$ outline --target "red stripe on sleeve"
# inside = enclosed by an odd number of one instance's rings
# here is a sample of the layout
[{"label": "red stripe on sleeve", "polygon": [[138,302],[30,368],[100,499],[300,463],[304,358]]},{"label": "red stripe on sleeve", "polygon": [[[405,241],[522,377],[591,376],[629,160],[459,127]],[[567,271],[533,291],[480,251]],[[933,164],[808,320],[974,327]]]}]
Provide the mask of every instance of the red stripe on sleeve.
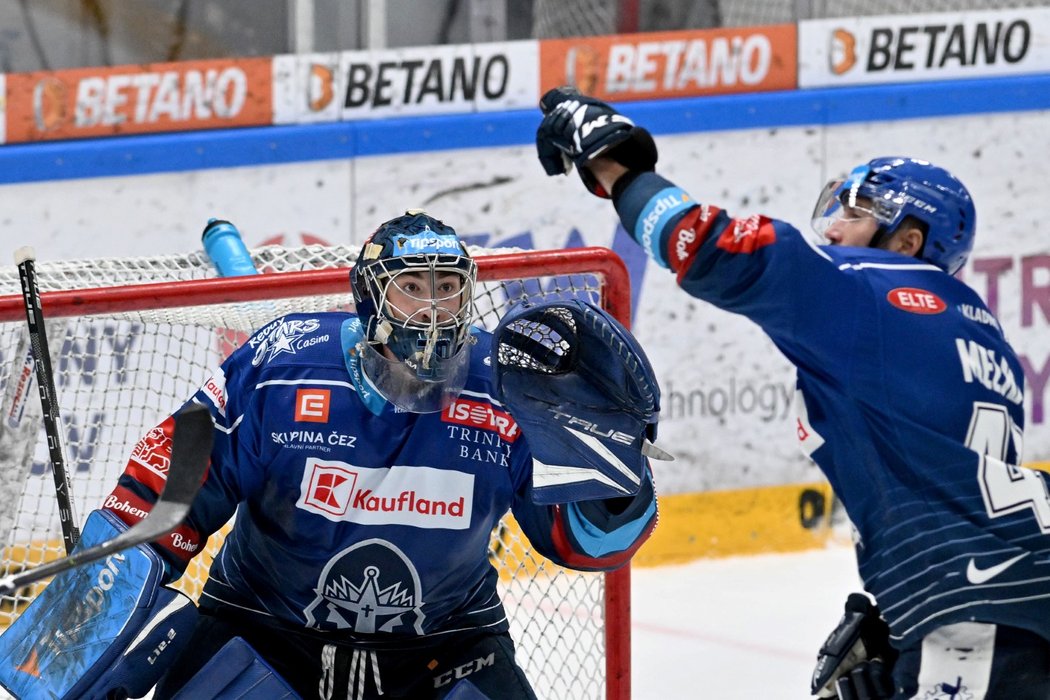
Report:
[{"label": "red stripe on sleeve", "polygon": [[735,219],[723,232],[716,243],[718,247],[731,253],[739,253],[750,254],[762,247],[776,242],[776,233],[772,220],[765,216],[755,215],[745,219]]},{"label": "red stripe on sleeve", "polygon": [[182,562],[187,562],[200,552],[204,542],[199,532],[184,523],[171,533],[156,542],[156,545],[168,551]]},{"label": "red stripe on sleeve", "polygon": [[104,501],[101,508],[111,511],[122,521],[130,527],[136,524],[144,518],[152,508],[152,502],[142,498],[123,486],[118,485]]},{"label": "red stripe on sleeve", "polygon": [[692,263],[699,248],[710,233],[715,220],[721,212],[720,208],[710,205],[702,204],[688,212],[677,224],[668,241],[667,257],[671,270],[675,272],[688,268]]},{"label": "red stripe on sleeve", "polygon": [[[153,506],[153,503],[140,497],[125,487],[118,485],[110,495],[103,501],[103,508],[112,512],[122,521],[130,527],[144,519]],[[200,551],[203,539],[198,531],[184,523],[171,533],[154,543],[169,552],[180,561],[187,562]]]}]

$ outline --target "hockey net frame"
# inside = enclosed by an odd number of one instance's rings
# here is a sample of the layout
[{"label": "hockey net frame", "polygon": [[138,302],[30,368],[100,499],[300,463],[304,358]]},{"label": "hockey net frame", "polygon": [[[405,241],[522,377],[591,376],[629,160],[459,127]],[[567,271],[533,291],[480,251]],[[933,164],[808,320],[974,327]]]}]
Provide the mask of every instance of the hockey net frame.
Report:
[{"label": "hockey net frame", "polygon": [[[59,404],[67,431],[77,424],[79,405],[68,406],[64,398],[78,365],[82,373],[85,360],[67,361],[79,346],[78,335],[101,324],[167,324],[177,332],[189,326],[210,328],[223,347],[215,351],[215,364],[256,326],[292,310],[352,309],[347,276],[355,251],[307,246],[300,250],[270,246],[252,251],[258,269],[270,274],[217,279],[202,252],[170,259],[38,263],[43,308],[55,362]],[[541,697],[625,699],[630,698],[630,566],[604,574],[583,574],[559,568],[532,551],[509,516],[494,530],[489,556],[500,569],[501,593],[507,606],[518,659]],[[608,248],[508,252],[471,249],[478,263],[478,303],[484,326],[491,329],[502,312],[523,299],[579,297],[599,304],[627,326],[630,320],[630,280],[622,260]],[[36,442],[27,459],[37,455],[32,474],[21,468],[15,480],[36,483],[37,508],[51,512],[45,532],[19,525],[29,488],[22,490],[17,513],[0,511],[0,576],[13,573],[63,554],[53,501],[42,430],[32,429]],[[20,367],[18,339],[25,329],[25,312],[13,269],[0,268],[0,389],[4,421],[11,418],[10,394],[26,371]],[[217,533],[177,586],[195,598],[206,575],[206,566],[225,533]],[[0,627],[15,619],[44,584],[0,598]],[[74,458],[72,488],[81,521],[100,503],[80,495],[78,484],[92,475],[79,473]],[[196,366],[195,373],[160,413],[169,414],[208,377]],[[10,451],[3,445],[5,426],[0,426],[0,471],[9,472]],[[21,381],[24,398],[37,403],[36,387]],[[129,452],[137,435],[131,432],[115,450]],[[181,359],[164,356],[159,362],[164,373]],[[0,474],[0,484],[12,485],[12,474]],[[310,261],[287,265],[286,257]],[[245,325],[242,316],[263,320]],[[140,431],[148,430],[156,422],[145,421]]]}]

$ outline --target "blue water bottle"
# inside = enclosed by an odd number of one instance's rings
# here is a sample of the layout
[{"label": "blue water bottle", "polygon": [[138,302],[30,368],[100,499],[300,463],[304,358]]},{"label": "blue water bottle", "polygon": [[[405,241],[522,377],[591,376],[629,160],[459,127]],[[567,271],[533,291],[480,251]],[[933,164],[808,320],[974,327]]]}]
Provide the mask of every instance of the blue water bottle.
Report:
[{"label": "blue water bottle", "polygon": [[221,276],[226,277],[258,274],[249,252],[244,243],[238,230],[231,222],[222,219],[210,218],[202,234],[202,242],[205,250]]}]

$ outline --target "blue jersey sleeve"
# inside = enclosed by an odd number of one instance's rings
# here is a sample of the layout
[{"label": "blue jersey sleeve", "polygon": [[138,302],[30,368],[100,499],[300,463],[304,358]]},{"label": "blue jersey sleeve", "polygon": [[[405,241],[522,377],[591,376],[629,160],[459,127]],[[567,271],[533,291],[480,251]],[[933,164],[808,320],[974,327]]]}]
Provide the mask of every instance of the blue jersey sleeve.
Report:
[{"label": "blue jersey sleeve", "polygon": [[515,496],[512,512],[531,544],[544,556],[562,566],[583,571],[602,571],[615,569],[627,563],[642,544],[647,540],[655,526],[657,518],[657,501],[650,471],[647,470],[639,492],[632,497],[627,497],[552,505],[539,505],[532,502],[530,481],[522,484]]},{"label": "blue jersey sleeve", "polygon": [[[221,528],[232,517],[239,502],[262,482],[259,473],[248,466],[259,463],[254,457],[256,421],[244,419],[252,410],[252,398],[258,378],[253,363],[252,337],[222,363],[184,405],[195,403],[207,407],[215,426],[213,447],[207,475],[186,519],[177,529],[155,543],[170,569],[181,574],[190,560],[202,550],[210,535]],[[145,517],[163,488],[171,456],[174,421],[173,414],[141,438],[135,446],[114,490],[104,501],[103,508],[110,511],[130,526]]]},{"label": "blue jersey sleeve", "polygon": [[[759,215],[736,219],[716,206],[697,203],[687,193],[655,173],[643,173],[617,192],[616,207],[624,225],[656,263],[675,272],[679,286],[690,295],[757,322],[793,364],[845,375],[850,369],[844,358],[856,356],[852,350],[867,319],[856,313],[858,298],[872,293],[861,277],[842,273],[853,263],[838,251],[817,246],[789,223]],[[842,316],[854,315],[847,334],[843,334]]]}]

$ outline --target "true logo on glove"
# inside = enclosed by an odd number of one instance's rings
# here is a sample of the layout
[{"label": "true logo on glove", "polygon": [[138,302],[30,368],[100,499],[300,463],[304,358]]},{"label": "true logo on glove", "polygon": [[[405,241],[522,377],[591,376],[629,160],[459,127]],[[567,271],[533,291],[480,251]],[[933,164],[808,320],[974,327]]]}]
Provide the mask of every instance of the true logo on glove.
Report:
[{"label": "true logo on glove", "polygon": [[600,438],[604,438],[624,445],[629,446],[634,442],[634,438],[630,435],[621,431],[603,428],[597,423],[573,416],[555,408],[549,409],[557,421],[564,424],[568,427],[576,428]]}]

